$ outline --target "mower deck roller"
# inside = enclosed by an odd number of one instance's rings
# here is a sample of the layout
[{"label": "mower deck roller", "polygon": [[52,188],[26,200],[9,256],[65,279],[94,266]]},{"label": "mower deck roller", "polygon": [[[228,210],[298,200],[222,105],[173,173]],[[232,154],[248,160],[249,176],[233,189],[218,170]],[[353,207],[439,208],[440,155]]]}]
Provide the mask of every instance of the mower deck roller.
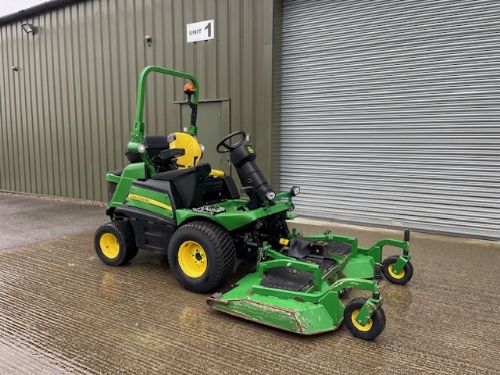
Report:
[{"label": "mower deck roller", "polygon": [[[384,239],[369,248],[358,247],[357,238],[326,233],[306,237],[295,230],[290,230],[287,221],[294,219],[292,199],[301,192],[296,185],[286,192],[275,193],[257,165],[256,152],[243,131],[236,131],[222,138],[216,146],[218,153],[228,153],[246,198],[241,197],[232,176],[201,162],[204,148],[197,140],[197,111],[199,88],[197,79],[190,74],[154,66],[144,68],[139,78],[136,115],[125,154],[130,163],[121,170],[110,172],[106,175],[109,199],[106,212],[112,221],[96,230],[94,243],[97,254],[106,265],[119,266],[131,261],[140,249],[165,252],[172,272],[183,287],[197,293],[213,292],[224,286],[232,275],[238,258],[256,262],[254,271],[247,274],[224,293],[217,293],[208,299],[209,305],[216,310],[296,333],[308,335],[334,330],[344,323],[356,337],[371,340],[381,333],[385,325],[385,317],[376,279],[383,275],[392,283],[403,285],[411,279],[413,273],[409,251],[409,232],[405,233],[404,240]],[[146,135],[143,117],[147,77],[152,73],[169,75],[190,81],[183,86],[191,112],[190,124],[186,132],[177,132],[167,135]],[[349,289],[362,289],[368,296],[354,299],[345,304],[341,298]],[[382,259],[382,250],[387,245],[399,248],[403,253]]]}]

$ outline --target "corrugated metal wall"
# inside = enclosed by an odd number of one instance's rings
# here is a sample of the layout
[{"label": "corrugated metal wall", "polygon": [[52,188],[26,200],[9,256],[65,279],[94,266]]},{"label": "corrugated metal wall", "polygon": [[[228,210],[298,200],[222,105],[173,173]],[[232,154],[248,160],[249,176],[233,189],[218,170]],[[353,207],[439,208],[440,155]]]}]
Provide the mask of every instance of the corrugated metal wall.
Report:
[{"label": "corrugated metal wall", "polygon": [[281,127],[277,137],[280,156],[280,184],[284,189],[296,184],[303,186],[303,193],[297,200],[297,210],[305,215],[365,223],[382,224],[498,238],[500,231],[500,1],[310,1],[284,1],[283,7]]},{"label": "corrugated metal wall", "polygon": [[[230,99],[231,129],[241,129],[251,133],[260,156],[260,164],[265,173],[270,173],[272,89],[273,0],[148,0],[136,1],[104,0],[82,2],[30,18],[39,31],[34,36],[23,33],[20,21],[0,26],[0,189],[91,199],[105,199],[105,172],[121,167],[125,161],[123,154],[131,127],[135,108],[137,76],[144,66],[154,64],[194,73],[200,79],[200,99]],[[181,80],[174,83],[171,78],[155,77],[147,93],[146,128],[148,133],[165,133],[178,129],[179,107],[172,102],[183,100]],[[185,43],[186,23],[199,21],[215,18],[216,40],[191,44]],[[145,34],[153,37],[152,47],[145,46]],[[11,66],[19,66],[18,72],[11,70]]]}]

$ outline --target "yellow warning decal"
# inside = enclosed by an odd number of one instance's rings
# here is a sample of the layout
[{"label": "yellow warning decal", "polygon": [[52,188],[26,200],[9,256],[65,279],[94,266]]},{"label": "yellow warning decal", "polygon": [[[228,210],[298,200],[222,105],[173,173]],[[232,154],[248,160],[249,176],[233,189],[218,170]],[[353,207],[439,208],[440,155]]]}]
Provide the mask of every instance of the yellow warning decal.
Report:
[{"label": "yellow warning decal", "polygon": [[172,207],[159,201],[149,198],[135,194],[129,194],[127,198],[156,206],[172,211]]}]

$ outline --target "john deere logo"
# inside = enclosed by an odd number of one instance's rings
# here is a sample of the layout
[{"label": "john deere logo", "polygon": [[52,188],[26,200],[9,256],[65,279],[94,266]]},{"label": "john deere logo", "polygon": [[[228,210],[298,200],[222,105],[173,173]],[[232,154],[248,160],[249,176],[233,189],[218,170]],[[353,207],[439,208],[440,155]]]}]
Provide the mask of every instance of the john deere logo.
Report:
[{"label": "john deere logo", "polygon": [[255,152],[252,146],[247,146],[247,148],[248,152],[253,154]]}]

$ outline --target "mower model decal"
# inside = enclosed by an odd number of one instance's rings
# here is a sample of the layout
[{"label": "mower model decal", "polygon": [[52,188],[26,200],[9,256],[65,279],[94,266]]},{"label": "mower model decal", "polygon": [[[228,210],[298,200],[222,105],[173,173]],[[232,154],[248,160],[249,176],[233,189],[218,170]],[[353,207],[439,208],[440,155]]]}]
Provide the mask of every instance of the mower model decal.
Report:
[{"label": "mower model decal", "polygon": [[172,211],[172,207],[159,201],[149,198],[135,194],[129,194],[127,198],[156,206]]}]

